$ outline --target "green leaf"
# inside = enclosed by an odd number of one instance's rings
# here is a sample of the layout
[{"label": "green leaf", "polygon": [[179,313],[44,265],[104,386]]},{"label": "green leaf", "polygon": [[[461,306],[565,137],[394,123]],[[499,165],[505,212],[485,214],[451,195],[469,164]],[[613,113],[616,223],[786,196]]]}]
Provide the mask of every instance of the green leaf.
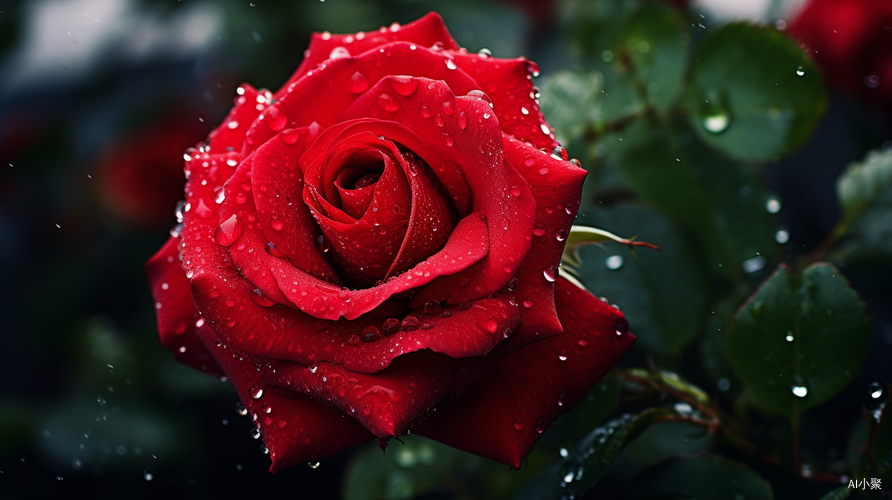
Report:
[{"label": "green leaf", "polygon": [[702,457],[678,457],[646,469],[633,481],[627,499],[632,500],[650,500],[674,498],[681,499],[712,500],[744,499],[749,500],[770,500],[774,498],[770,485],[746,466],[715,457],[704,456]]},{"label": "green leaf", "polygon": [[883,152],[872,151],[863,162],[851,164],[837,182],[837,190],[844,217],[849,217],[859,214],[886,191],[892,187],[892,150]]},{"label": "green leaf", "polygon": [[639,95],[645,96],[646,100],[664,113],[674,104],[682,88],[690,36],[686,33],[684,21],[677,10],[657,2],[646,5],[630,17],[621,30],[619,46],[620,50],[619,64],[628,66],[628,70],[639,90]]},{"label": "green leaf", "polygon": [[850,494],[853,490],[847,486],[843,486],[833,490],[822,496],[820,500],[844,500],[848,498]]},{"label": "green leaf", "polygon": [[873,258],[892,258],[892,150],[882,152],[873,151],[861,162],[851,164],[837,182],[837,190],[843,214],[842,219],[835,228],[836,237],[846,236],[845,241],[830,254],[834,260],[844,260],[848,262]]},{"label": "green leaf", "polygon": [[817,68],[793,40],[771,28],[744,23],[731,23],[709,34],[703,41],[697,53],[686,102],[692,126],[706,143],[734,157],[755,161],[765,161],[774,156],[791,152],[805,141],[819,121],[826,107],[826,91]]},{"label": "green leaf", "polygon": [[529,456],[522,470],[516,471],[497,463],[418,436],[402,436],[404,443],[392,441],[384,454],[376,444],[368,445],[356,455],[350,464],[345,477],[343,497],[348,500],[408,499],[430,494],[445,493],[451,498],[468,498],[477,495],[481,498],[501,499],[513,497],[524,478],[538,471],[544,465],[543,456],[535,451]]},{"label": "green leaf", "polygon": [[619,306],[629,319],[631,331],[639,337],[634,349],[650,351],[663,366],[671,367],[688,344],[699,334],[708,303],[710,283],[697,250],[684,235],[682,230],[664,215],[642,207],[627,205],[611,210],[585,209],[577,220],[623,234],[638,234],[640,239],[658,245],[663,252],[641,251],[634,258],[628,248],[610,247],[606,251],[593,245],[581,247],[578,252],[584,265],[578,270],[581,280],[594,295],[607,297],[610,302]]},{"label": "green leaf", "polygon": [[608,470],[625,445],[629,443],[652,423],[662,417],[670,417],[678,415],[674,410],[663,408],[651,408],[638,415],[626,414],[595,429],[573,450],[561,450],[563,459],[541,471],[529,482],[516,498],[518,500],[542,500],[564,498],[574,495],[578,498],[595,484]]},{"label": "green leaf", "polygon": [[723,392],[730,391],[727,395],[732,398],[740,392],[742,385],[734,372],[728,359],[727,342],[727,334],[732,318],[743,298],[735,294],[720,300],[712,305],[712,310],[708,317],[706,324],[706,330],[700,341],[700,357],[707,376],[718,390]]},{"label": "green leaf", "polygon": [[[642,199],[666,212],[696,235],[702,248],[706,250],[711,258],[710,266],[732,277],[739,277],[745,269],[753,269],[743,264],[761,256],[761,265],[779,249],[774,237],[777,227],[764,207],[769,195],[763,189],[753,170],[727,160],[695,140],[684,124],[675,123],[675,129],[641,120],[630,125],[622,132],[604,141],[608,149],[608,158],[616,164],[628,184]],[[636,234],[632,228],[625,233]]]},{"label": "green leaf", "polygon": [[570,445],[588,433],[610,415],[618,406],[622,383],[622,379],[614,375],[608,375],[592,388],[577,406],[564,415],[547,430],[540,440],[538,444],[553,448]]},{"label": "green leaf", "polygon": [[827,400],[843,389],[859,372],[867,354],[870,332],[865,306],[834,267],[823,262],[810,266],[800,274],[795,274],[782,267],[776,271],[744,305],[734,318],[727,339],[730,359],[737,374],[760,403],[794,418],[799,414]]},{"label": "green leaf", "polygon": [[546,76],[542,85],[540,105],[540,110],[553,127],[558,141],[565,144],[580,138],[597,122],[602,120],[599,97],[604,87],[604,81],[602,75],[597,72],[584,73],[568,71],[560,71]]}]

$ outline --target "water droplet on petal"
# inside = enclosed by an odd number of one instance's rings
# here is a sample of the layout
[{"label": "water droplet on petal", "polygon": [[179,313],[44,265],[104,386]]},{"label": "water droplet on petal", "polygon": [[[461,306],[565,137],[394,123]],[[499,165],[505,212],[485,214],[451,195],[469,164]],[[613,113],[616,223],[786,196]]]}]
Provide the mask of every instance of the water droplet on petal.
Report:
[{"label": "water droplet on petal", "polygon": [[342,46],[338,46],[331,50],[329,55],[329,59],[339,59],[349,57],[351,55],[348,49]]},{"label": "water droplet on petal", "polygon": [[801,65],[797,67],[796,74],[796,75],[801,77],[804,76],[805,72],[802,66]]},{"label": "water droplet on petal", "polygon": [[266,121],[268,126],[273,132],[277,132],[285,128],[287,121],[287,117],[280,111],[275,107],[270,107],[267,111],[267,116]]},{"label": "water droplet on petal", "polygon": [[214,232],[214,241],[219,244],[226,247],[230,247],[239,239],[243,232],[244,226],[240,219],[235,214],[219,225]]},{"label": "water droplet on petal", "polygon": [[296,143],[299,139],[301,134],[298,129],[292,129],[285,131],[281,134],[281,138],[284,143],[291,145]]},{"label": "water droplet on petal", "polygon": [[323,235],[319,235],[315,241],[315,246],[318,251],[322,253],[327,253],[330,249],[330,243],[327,238]]},{"label": "water droplet on petal", "polygon": [[881,384],[877,382],[872,382],[869,386],[869,394],[872,399],[877,399],[881,397],[883,393],[883,388]]},{"label": "water droplet on petal", "polygon": [[254,399],[260,399],[263,395],[263,388],[260,386],[255,385],[255,386],[250,387],[249,391],[249,395]]},{"label": "water droplet on petal", "polygon": [[367,326],[362,330],[361,341],[364,342],[373,342],[381,338],[382,334],[378,328],[374,326]]},{"label": "water droplet on petal", "polygon": [[417,330],[420,326],[420,321],[416,317],[412,316],[406,316],[401,323],[401,330],[404,331],[409,332]]},{"label": "water droplet on petal", "polygon": [[555,282],[557,273],[555,268],[553,266],[543,270],[543,275],[547,282]]},{"label": "water droplet on petal", "polygon": [[399,76],[392,76],[390,82],[391,85],[397,93],[403,96],[409,96],[415,92],[419,85],[419,81],[415,78],[410,76]]},{"label": "water droplet on petal", "polygon": [[387,93],[383,93],[378,96],[378,102],[382,109],[389,112],[393,112],[397,111],[400,107],[400,102],[391,95]]},{"label": "water droplet on petal", "polygon": [[251,299],[258,305],[262,307],[271,307],[276,304],[274,301],[264,295],[259,288],[255,288],[250,294]]},{"label": "water droplet on petal", "polygon": [[455,63],[452,59],[448,59],[448,57],[445,62],[446,66],[449,70],[453,70],[457,69],[457,67]]},{"label": "water droplet on petal", "polygon": [[390,336],[395,334],[400,331],[401,325],[401,320],[394,318],[389,318],[385,320],[382,326],[382,334],[385,336]]},{"label": "water droplet on petal", "polygon": [[351,77],[348,83],[348,89],[351,93],[356,94],[360,94],[364,92],[369,89],[369,84],[366,78],[357,70]]},{"label": "water droplet on petal", "polygon": [[421,115],[425,118],[429,118],[431,115],[430,109],[426,106],[421,106],[420,109]]}]

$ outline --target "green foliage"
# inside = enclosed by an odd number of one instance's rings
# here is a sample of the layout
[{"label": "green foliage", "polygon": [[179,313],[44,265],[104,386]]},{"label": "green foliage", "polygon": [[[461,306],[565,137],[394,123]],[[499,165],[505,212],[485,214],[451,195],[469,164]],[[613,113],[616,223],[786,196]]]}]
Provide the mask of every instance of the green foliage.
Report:
[{"label": "green foliage", "polygon": [[803,143],[817,124],[826,106],[826,92],[817,67],[793,41],[775,30],[744,23],[732,23],[707,35],[697,52],[686,102],[692,126],[704,142],[734,157],[754,161],[767,160],[774,156],[788,153]]},{"label": "green foliage", "polygon": [[581,280],[594,295],[607,297],[610,302],[619,306],[630,322],[630,330],[639,337],[635,348],[651,351],[660,362],[672,366],[685,348],[698,334],[708,306],[709,282],[704,268],[695,248],[680,228],[664,215],[639,206],[625,205],[612,210],[585,209],[576,220],[622,234],[637,234],[639,240],[657,245],[661,249],[660,253],[645,249],[639,250],[634,257],[629,250],[616,243],[607,243],[606,250],[592,246],[580,247],[578,252],[584,265],[578,270]]},{"label": "green foliage", "polygon": [[596,483],[607,471],[624,446],[636,437],[657,419],[677,414],[672,409],[653,408],[637,415],[626,414],[594,429],[572,450],[562,450],[561,455],[562,459],[538,473],[515,499],[520,500],[543,500],[565,498],[571,495],[578,497]]},{"label": "green foliage", "polygon": [[523,472],[512,471],[506,466],[420,437],[405,436],[400,438],[404,443],[392,442],[384,454],[377,444],[369,444],[354,458],[349,468],[343,488],[343,497],[347,500],[395,500],[413,498],[434,493],[447,494],[454,498],[472,498],[475,491],[481,492],[483,498],[494,499],[511,498],[522,483],[522,478],[533,473],[541,467],[539,456],[534,452]]},{"label": "green foliage", "polygon": [[861,162],[853,163],[837,181],[837,191],[843,213],[843,217],[834,230],[834,237],[845,237],[845,242],[829,254],[833,259],[852,261],[892,256],[892,151],[873,151]]},{"label": "green foliage", "polygon": [[865,306],[832,265],[819,263],[809,267],[800,274],[781,268],[749,299],[735,317],[728,335],[728,352],[735,371],[760,403],[784,414],[794,417],[834,396],[854,379],[866,357],[870,333]]},{"label": "green foliage", "polygon": [[608,375],[592,388],[577,406],[565,414],[547,430],[540,440],[542,445],[552,448],[570,446],[589,432],[589,430],[601,423],[615,410],[619,403],[622,381],[620,377],[613,375]]},{"label": "green foliage", "polygon": [[743,499],[752,500],[770,500],[774,498],[770,485],[746,466],[715,457],[706,456],[702,457],[679,457],[656,465],[645,470],[634,480],[627,499],[632,500],[684,499],[711,500]]}]

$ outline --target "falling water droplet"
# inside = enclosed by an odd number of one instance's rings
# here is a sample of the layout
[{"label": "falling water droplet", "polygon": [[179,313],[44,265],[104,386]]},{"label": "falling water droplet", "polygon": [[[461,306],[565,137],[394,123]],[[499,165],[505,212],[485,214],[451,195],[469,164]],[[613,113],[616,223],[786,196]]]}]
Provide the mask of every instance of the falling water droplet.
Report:
[{"label": "falling water droplet", "polygon": [[613,255],[608,257],[605,261],[605,265],[608,269],[613,270],[619,269],[623,265],[624,261],[623,257],[619,255]]},{"label": "falling water droplet", "polygon": [[776,232],[775,237],[775,241],[780,244],[784,244],[788,242],[790,237],[789,232],[785,230],[781,229]]},{"label": "falling water droplet", "polygon": [[717,111],[717,112],[704,116],[703,124],[704,128],[710,132],[715,133],[720,133],[727,129],[730,121],[727,114],[722,111]]}]

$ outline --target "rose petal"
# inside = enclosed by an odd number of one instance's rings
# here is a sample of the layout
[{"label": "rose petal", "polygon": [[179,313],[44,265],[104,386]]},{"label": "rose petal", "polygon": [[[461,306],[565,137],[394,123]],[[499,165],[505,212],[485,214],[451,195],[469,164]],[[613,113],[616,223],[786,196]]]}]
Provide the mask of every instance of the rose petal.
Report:
[{"label": "rose petal", "polygon": [[171,237],[165,244],[146,264],[146,270],[155,304],[156,317],[161,344],[174,354],[178,362],[217,376],[222,375],[223,371],[210,355],[207,348],[196,335],[196,330],[208,328],[205,320],[197,310],[192,299],[188,281],[177,257],[177,240]]},{"label": "rose petal", "polygon": [[261,111],[256,110],[258,91],[248,84],[243,84],[239,87],[243,93],[235,98],[235,105],[221,124],[208,135],[209,147],[214,153],[235,152],[241,152],[244,145],[246,133]]},{"label": "rose petal", "polygon": [[325,363],[309,366],[281,361],[272,361],[262,372],[265,381],[270,384],[311,396],[322,404],[333,405],[342,412],[354,418],[378,438],[384,440],[407,433],[414,425],[428,415],[439,401],[451,393],[453,384],[453,366],[450,357],[422,350],[395,359],[387,369],[371,375],[347,371],[343,366]]},{"label": "rose petal", "polygon": [[[475,81],[460,69],[451,64],[451,54],[427,49],[404,42],[394,42],[383,47],[370,50],[353,57],[348,57],[327,61],[313,72],[291,82],[280,93],[280,99],[270,106],[268,100],[263,104],[258,104],[264,111],[251,127],[246,136],[243,154],[247,154],[266,142],[284,128],[307,126],[315,122],[323,129],[344,121],[341,112],[376,85],[383,78],[398,75],[413,75],[443,81],[458,95],[464,95],[478,87]],[[336,84],[332,82],[349,82],[355,79],[363,82],[362,86]],[[382,94],[378,93],[374,95],[374,106],[382,110],[379,98]],[[389,92],[400,96],[396,88],[390,88]],[[400,91],[407,92],[410,87],[400,86]]]},{"label": "rose petal", "polygon": [[[392,111],[386,111],[380,107],[376,96],[392,90],[394,78],[386,77],[355,102],[341,115],[344,120],[370,116],[381,117],[375,130],[383,130],[386,138],[403,145],[428,163],[450,193],[458,183],[452,180],[459,174],[468,188],[471,209],[484,212],[490,229],[490,254],[477,265],[462,273],[441,277],[421,291],[413,300],[413,308],[431,300],[447,300],[451,303],[481,298],[502,288],[511,278],[529,247],[535,216],[535,204],[526,183],[512,166],[503,160],[502,137],[497,118],[485,116],[492,111],[484,100],[466,96],[456,97],[445,83],[416,77],[419,89],[406,97],[394,91],[391,99],[401,104]],[[438,110],[428,118],[419,112],[422,106]],[[444,104],[448,104],[452,114],[445,111]],[[468,122],[459,120],[463,113]]]},{"label": "rose petal", "polygon": [[541,339],[560,334],[562,330],[554,304],[554,283],[545,276],[557,277],[565,241],[577,212],[581,198],[583,182],[587,172],[566,161],[556,159],[506,135],[504,141],[506,159],[514,165],[529,185],[536,203],[536,223],[533,233],[532,245],[509,287],[502,292],[514,298],[513,302],[520,312],[521,320],[520,329],[490,355],[483,358],[457,360],[458,374],[456,378],[456,391],[460,392],[503,358],[531,343]]},{"label": "rose petal", "polygon": [[[360,54],[391,42],[399,41],[410,42],[424,48],[429,48],[440,42],[442,49],[455,50],[460,48],[449,33],[440,15],[435,12],[430,12],[422,18],[393,30],[389,29],[370,32],[359,36],[317,33],[313,34],[307,51],[301,64],[283,88],[287,88],[289,84],[304,76],[311,70],[330,58],[333,50],[339,47],[343,47],[351,54]],[[279,91],[277,98],[282,97]]]},{"label": "rose petal", "polygon": [[560,277],[557,282],[557,307],[565,333],[538,342],[518,351],[505,359],[453,402],[413,429],[417,433],[447,444],[518,468],[541,434],[557,416],[575,406],[591,386],[606,374],[630,347],[636,337],[627,332],[627,323],[620,312]]},{"label": "rose petal", "polygon": [[480,88],[492,101],[494,111],[498,118],[502,130],[522,141],[531,143],[535,148],[545,148],[550,152],[559,145],[555,139],[553,131],[541,113],[530,76],[539,69],[535,63],[523,58],[515,59],[500,59],[459,52],[451,53],[457,66],[463,70],[477,82]]}]

